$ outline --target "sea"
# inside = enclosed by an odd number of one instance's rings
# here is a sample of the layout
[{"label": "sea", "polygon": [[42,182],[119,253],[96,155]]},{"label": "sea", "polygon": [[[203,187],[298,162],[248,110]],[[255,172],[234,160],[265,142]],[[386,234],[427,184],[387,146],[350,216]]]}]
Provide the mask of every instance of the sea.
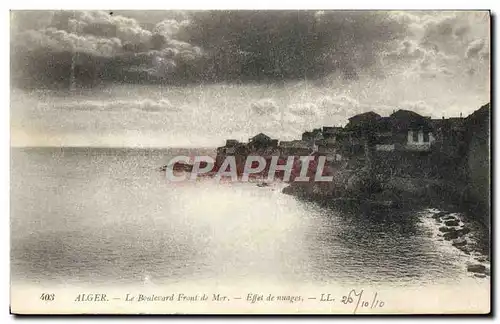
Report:
[{"label": "sea", "polygon": [[149,283],[164,285],[203,281],[222,283],[228,282],[263,281],[292,285],[303,283],[322,285],[363,285],[393,287],[436,285],[456,285],[465,280],[472,282],[489,281],[489,277],[477,279],[465,270],[468,263],[481,253],[467,255],[440,238],[430,209],[406,210],[391,209],[371,213],[354,209],[337,208],[299,199],[280,191],[286,184],[277,182],[261,188],[253,182],[217,182],[206,178],[195,181],[169,182],[159,168],[176,155],[214,154],[213,150],[178,149],[75,148],[11,148],[11,284],[35,285],[143,285]]}]

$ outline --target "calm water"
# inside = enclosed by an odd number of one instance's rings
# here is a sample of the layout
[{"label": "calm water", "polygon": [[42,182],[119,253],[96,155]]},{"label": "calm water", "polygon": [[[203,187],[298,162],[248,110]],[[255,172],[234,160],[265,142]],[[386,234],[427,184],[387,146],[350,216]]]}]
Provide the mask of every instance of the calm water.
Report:
[{"label": "calm water", "polygon": [[445,246],[450,242],[437,242],[430,229],[416,212],[388,212],[376,215],[332,210],[282,194],[276,186],[260,188],[251,183],[216,184],[209,180],[170,184],[157,169],[175,152],[163,150],[76,149],[12,149],[11,204],[11,268],[13,282],[98,284],[103,282],[136,283],[146,282],[167,283],[203,279],[218,281],[266,278],[278,282],[337,283],[365,283],[401,286],[419,283],[450,283],[465,276],[463,255],[458,250]]}]

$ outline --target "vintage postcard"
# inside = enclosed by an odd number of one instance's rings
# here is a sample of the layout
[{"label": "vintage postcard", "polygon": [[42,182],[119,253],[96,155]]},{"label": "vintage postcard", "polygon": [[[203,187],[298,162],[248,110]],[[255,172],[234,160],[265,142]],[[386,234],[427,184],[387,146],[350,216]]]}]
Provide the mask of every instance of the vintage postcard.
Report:
[{"label": "vintage postcard", "polygon": [[490,11],[185,10],[124,11],[20,10],[10,12],[11,213],[10,218],[11,313],[19,314],[490,314],[490,163]]}]

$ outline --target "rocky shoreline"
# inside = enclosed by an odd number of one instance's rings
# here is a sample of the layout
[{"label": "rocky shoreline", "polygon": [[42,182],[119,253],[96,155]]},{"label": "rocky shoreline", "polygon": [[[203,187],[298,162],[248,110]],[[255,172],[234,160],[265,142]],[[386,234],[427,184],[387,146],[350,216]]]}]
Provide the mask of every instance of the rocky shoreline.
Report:
[{"label": "rocky shoreline", "polygon": [[437,230],[435,235],[438,241],[443,241],[451,243],[451,246],[459,250],[466,255],[471,256],[466,263],[466,268],[468,273],[477,278],[484,278],[490,276],[490,268],[488,252],[481,243],[481,238],[479,233],[485,230],[480,226],[466,219],[465,215],[459,212],[455,212],[443,211],[435,209],[426,209],[423,216],[434,220],[433,225]]},{"label": "rocky shoreline", "polygon": [[[452,247],[469,257],[465,263],[467,273],[476,278],[485,278],[490,276],[489,249],[489,234],[482,218],[475,213],[469,214],[462,208],[455,203],[460,190],[458,186],[451,190],[449,184],[438,181],[425,181],[424,179],[398,178],[385,183],[379,192],[367,195],[360,192],[346,190],[334,183],[292,183],[283,189],[283,193],[295,196],[301,199],[329,205],[349,204],[349,206],[372,210],[378,210],[382,207],[389,212],[393,210],[420,210],[420,217],[433,228],[436,241],[446,242]],[[391,202],[390,206],[385,204]]]},{"label": "rocky shoreline", "polygon": [[352,172],[343,171],[334,174],[335,181],[325,183],[317,182],[291,182],[288,187],[283,189],[283,193],[311,200],[323,201],[326,200],[349,200],[370,201],[376,204],[378,201],[380,204],[403,207],[407,208],[428,205],[432,206],[436,204],[436,199],[443,201],[443,194],[453,199],[457,196],[451,192],[439,181],[415,178],[392,177],[383,181],[368,181],[364,175],[351,171]]}]

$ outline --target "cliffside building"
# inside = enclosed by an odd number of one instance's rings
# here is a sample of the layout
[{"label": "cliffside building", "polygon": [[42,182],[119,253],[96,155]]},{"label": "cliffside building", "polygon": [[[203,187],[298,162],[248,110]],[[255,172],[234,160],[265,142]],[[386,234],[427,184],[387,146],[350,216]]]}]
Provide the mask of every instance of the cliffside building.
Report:
[{"label": "cliffside building", "polygon": [[250,151],[255,151],[264,150],[270,148],[276,149],[278,145],[278,141],[277,139],[273,139],[263,133],[260,133],[249,139],[247,146]]},{"label": "cliffside building", "polygon": [[279,144],[280,155],[283,157],[292,156],[304,156],[309,155],[312,151],[312,149],[307,141],[299,140],[294,140],[290,141],[281,141]]},{"label": "cliffside building", "polygon": [[406,110],[398,110],[386,118],[383,118],[381,122],[383,127],[381,128],[379,139],[384,143],[380,143],[376,150],[387,150],[391,151],[395,150],[410,151],[430,151],[432,145],[435,140],[433,133],[433,126],[430,118],[422,116],[414,112]]}]

